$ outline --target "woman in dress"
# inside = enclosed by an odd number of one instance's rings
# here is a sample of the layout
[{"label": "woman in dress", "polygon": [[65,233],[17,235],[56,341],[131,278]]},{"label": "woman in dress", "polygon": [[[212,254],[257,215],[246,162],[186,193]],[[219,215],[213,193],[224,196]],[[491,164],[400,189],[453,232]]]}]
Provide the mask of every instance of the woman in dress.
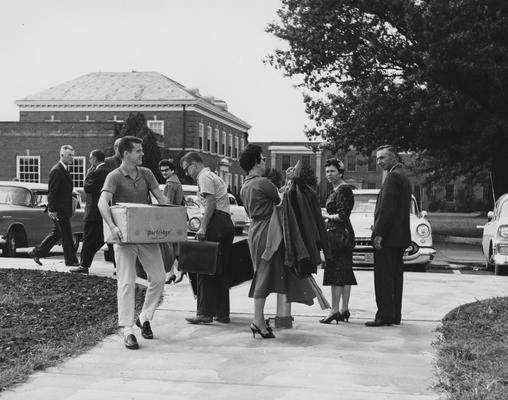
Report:
[{"label": "woman in dress", "polygon": [[[268,262],[261,257],[266,247],[268,229],[274,206],[281,202],[278,189],[269,179],[263,176],[265,172],[265,158],[262,154],[262,147],[255,145],[249,144],[240,155],[240,164],[243,170],[248,174],[241,189],[240,195],[247,213],[251,220],[248,237],[249,246],[254,269],[254,275],[248,297],[254,297],[254,320],[250,327],[254,337],[257,332],[264,339],[275,337],[271,329],[265,322],[264,309],[266,298],[270,293],[285,293],[286,289],[287,272],[284,268],[282,254],[280,248]],[[286,179],[292,179],[295,175],[294,168],[289,168],[286,172]]]},{"label": "woman in dress", "polygon": [[353,270],[353,252],[355,235],[350,220],[351,211],[354,205],[354,197],[351,186],[344,181],[344,166],[342,162],[336,159],[328,159],[325,164],[325,178],[332,184],[333,189],[326,202],[327,219],[326,226],[330,253],[325,262],[323,286],[331,286],[332,304],[330,314],[319,322],[329,324],[333,321],[348,321],[350,316],[349,307],[349,301],[351,289],[351,285],[357,285]]}]

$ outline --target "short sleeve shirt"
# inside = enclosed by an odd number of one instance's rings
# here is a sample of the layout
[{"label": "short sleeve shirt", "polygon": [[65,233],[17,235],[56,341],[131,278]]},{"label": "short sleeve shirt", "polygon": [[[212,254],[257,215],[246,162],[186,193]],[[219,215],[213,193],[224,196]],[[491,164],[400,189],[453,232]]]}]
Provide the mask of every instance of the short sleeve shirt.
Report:
[{"label": "short sleeve shirt", "polygon": [[208,194],[214,196],[217,210],[230,213],[230,207],[228,193],[226,184],[219,176],[212,172],[211,172],[209,168],[205,168],[198,174],[197,181],[199,194],[205,207],[206,207],[206,197],[203,195]]},{"label": "short sleeve shirt", "polygon": [[131,178],[125,169],[121,166],[108,174],[105,181],[102,191],[106,191],[113,194],[112,203],[113,205],[119,202],[127,202],[149,204],[149,191],[159,187],[154,175],[148,168],[142,167],[137,167],[137,174],[135,179]]}]

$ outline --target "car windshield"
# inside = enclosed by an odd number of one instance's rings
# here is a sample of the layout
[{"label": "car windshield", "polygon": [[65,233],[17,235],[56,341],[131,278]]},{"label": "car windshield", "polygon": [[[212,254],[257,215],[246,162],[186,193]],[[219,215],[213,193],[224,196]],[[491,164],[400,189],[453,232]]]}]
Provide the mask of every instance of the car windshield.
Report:
[{"label": "car windshield", "polygon": [[[377,200],[377,194],[355,194],[355,202],[351,213],[374,213]],[[413,214],[417,214],[417,209],[414,197],[412,199],[411,204],[411,208],[410,212]],[[508,215],[508,206],[506,211]]]},{"label": "car windshield", "polygon": [[28,190],[24,188],[16,187],[2,186],[0,189],[0,204],[16,205],[25,206],[30,206],[31,200],[31,195]]}]

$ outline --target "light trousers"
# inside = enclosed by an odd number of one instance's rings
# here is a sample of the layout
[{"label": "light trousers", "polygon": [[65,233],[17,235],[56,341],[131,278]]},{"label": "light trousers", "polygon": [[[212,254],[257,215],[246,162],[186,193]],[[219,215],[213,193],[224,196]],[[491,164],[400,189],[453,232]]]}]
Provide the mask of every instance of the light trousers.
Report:
[{"label": "light trousers", "polygon": [[139,318],[141,322],[152,320],[155,311],[162,295],[164,289],[165,279],[165,272],[159,244],[114,244],[114,248],[117,271],[117,287],[118,315],[119,326],[132,326],[135,322],[135,292],[136,270],[136,259],[139,259],[147,275],[148,287],[146,291],[144,302]]}]

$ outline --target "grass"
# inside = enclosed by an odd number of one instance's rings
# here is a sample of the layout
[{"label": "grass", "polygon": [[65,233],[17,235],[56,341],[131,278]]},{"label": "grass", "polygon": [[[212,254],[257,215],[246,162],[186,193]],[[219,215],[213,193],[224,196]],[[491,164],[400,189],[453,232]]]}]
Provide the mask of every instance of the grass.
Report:
[{"label": "grass", "polygon": [[432,228],[433,235],[440,235],[464,237],[481,238],[483,230],[475,227],[478,225],[483,225],[487,222],[487,218],[484,216],[455,216],[451,214],[440,215],[439,213],[432,213],[427,216]]},{"label": "grass", "polygon": [[441,336],[434,345],[437,350],[437,364],[439,382],[435,388],[446,394],[449,400],[505,400],[508,396],[508,297],[499,297],[460,306],[449,313],[443,319],[441,327],[437,329]]},{"label": "grass", "polygon": [[[0,269],[0,392],[13,385],[24,381],[32,373],[55,365],[68,358],[82,353],[96,344],[106,336],[117,331],[116,281],[108,278],[43,271],[11,269]],[[143,290],[136,290],[136,305],[140,305],[144,296]]]}]

